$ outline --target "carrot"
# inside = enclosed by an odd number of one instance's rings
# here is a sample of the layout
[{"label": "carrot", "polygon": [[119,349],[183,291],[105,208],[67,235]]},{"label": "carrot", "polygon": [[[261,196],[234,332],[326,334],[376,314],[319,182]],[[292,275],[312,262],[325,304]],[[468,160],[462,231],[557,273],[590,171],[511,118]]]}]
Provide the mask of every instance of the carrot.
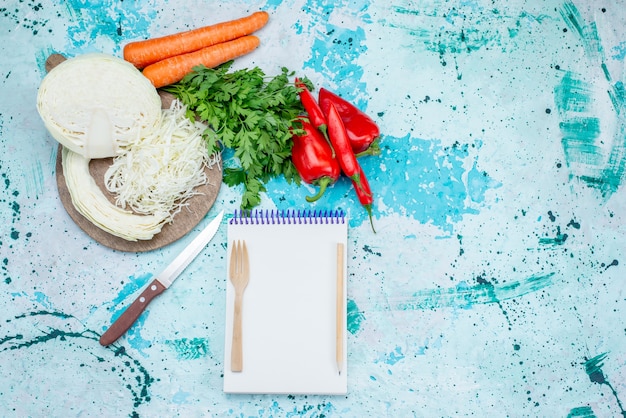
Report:
[{"label": "carrot", "polygon": [[257,48],[260,44],[259,38],[253,35],[248,35],[233,40],[208,47],[189,53],[168,58],[150,65],[143,69],[143,75],[149,79],[156,88],[158,88],[172,84],[179,81],[186,75],[192,71],[193,67],[201,65],[211,68],[248,53]]},{"label": "carrot", "polygon": [[268,22],[269,14],[263,10],[245,17],[192,30],[156,38],[133,42],[125,45],[123,52],[124,59],[141,69],[149,65],[167,58],[195,51],[213,45],[229,41],[252,33],[262,28]]}]

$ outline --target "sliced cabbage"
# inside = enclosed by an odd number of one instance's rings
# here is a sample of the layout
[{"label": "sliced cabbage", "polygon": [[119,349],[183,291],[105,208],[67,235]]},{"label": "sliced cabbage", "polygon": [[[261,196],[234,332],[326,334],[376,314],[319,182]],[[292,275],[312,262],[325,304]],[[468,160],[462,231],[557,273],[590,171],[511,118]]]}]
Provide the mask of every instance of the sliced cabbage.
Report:
[{"label": "sliced cabbage", "polygon": [[204,167],[213,165],[220,157],[216,155],[210,156],[203,135],[207,125],[191,121],[186,114],[187,109],[179,100],[174,100],[169,109],[163,111],[162,122],[159,128],[151,134],[143,137],[123,154],[115,158],[113,163],[105,173],[104,178],[107,189],[116,196],[117,205],[124,208],[128,207],[137,213],[148,214],[168,212],[171,218],[185,206],[187,199],[196,194],[195,188],[208,182]]},{"label": "sliced cabbage", "polygon": [[66,60],[51,70],[43,79],[38,92],[37,109],[47,129],[56,140],[72,151],[88,159],[112,157],[121,153],[124,148],[137,141],[143,136],[151,134],[160,125],[161,115],[161,101],[156,89],[133,65],[119,58],[107,54],[97,53],[90,53]]},{"label": "sliced cabbage", "polygon": [[[68,191],[75,209],[96,226],[111,234],[130,241],[149,240],[185,206],[197,187],[208,182],[204,169],[219,160],[219,155],[210,156],[202,135],[207,127],[186,117],[187,108],[177,100],[173,101],[170,109],[162,110],[160,97],[153,85],[132,65],[121,59],[109,55],[93,53],[66,60],[50,71],[41,84],[38,95],[37,108],[49,132],[62,146],[62,165]],[[116,204],[111,203],[89,173],[89,161],[94,158],[115,157],[104,178],[108,190],[116,196]]]},{"label": "sliced cabbage", "polygon": [[194,189],[208,181],[204,168],[219,162],[219,155],[210,156],[202,134],[207,126],[190,120],[186,115],[186,108],[176,99],[170,109],[164,110],[158,129],[126,148],[124,153],[116,157],[104,176],[107,189],[116,195],[117,204],[111,204],[89,173],[89,160],[63,146],[62,163],[67,186],[74,206],[81,214],[95,225],[109,233],[129,241],[148,240],[161,231],[163,225],[172,221],[174,216],[186,205],[189,198],[197,193]]}]

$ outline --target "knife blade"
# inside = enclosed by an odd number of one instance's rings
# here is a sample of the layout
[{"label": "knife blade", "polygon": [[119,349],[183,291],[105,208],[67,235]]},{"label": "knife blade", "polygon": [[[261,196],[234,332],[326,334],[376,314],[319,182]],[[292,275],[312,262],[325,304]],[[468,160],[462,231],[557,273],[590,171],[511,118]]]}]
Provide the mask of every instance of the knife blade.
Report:
[{"label": "knife blade", "polygon": [[99,340],[100,344],[104,346],[110,345],[114,342],[130,328],[153,299],[165,291],[208,243],[212,239],[219,228],[225,211],[221,211],[192,241],[141,293],[126,309],[101,336]]}]

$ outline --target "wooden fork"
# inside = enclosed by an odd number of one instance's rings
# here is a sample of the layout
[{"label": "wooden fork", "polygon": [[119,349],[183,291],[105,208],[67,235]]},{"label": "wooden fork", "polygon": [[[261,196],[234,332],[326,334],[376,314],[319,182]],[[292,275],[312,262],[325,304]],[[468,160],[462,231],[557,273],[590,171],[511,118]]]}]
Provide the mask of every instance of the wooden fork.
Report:
[{"label": "wooden fork", "polygon": [[242,308],[243,294],[249,280],[249,262],[247,249],[245,241],[234,241],[230,259],[230,280],[234,288],[235,294],[233,332],[231,352],[231,371],[236,372],[241,372],[243,367],[242,338]]}]

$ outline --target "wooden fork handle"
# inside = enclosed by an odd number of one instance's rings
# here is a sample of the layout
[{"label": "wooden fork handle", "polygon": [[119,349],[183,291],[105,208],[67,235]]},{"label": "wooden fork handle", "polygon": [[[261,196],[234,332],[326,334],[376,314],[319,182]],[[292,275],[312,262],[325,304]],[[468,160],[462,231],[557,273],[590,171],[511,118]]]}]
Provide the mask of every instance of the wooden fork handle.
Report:
[{"label": "wooden fork handle", "polygon": [[243,368],[242,332],[242,302],[243,296],[241,292],[236,292],[234,307],[234,314],[233,331],[231,351],[231,372],[241,372]]}]

